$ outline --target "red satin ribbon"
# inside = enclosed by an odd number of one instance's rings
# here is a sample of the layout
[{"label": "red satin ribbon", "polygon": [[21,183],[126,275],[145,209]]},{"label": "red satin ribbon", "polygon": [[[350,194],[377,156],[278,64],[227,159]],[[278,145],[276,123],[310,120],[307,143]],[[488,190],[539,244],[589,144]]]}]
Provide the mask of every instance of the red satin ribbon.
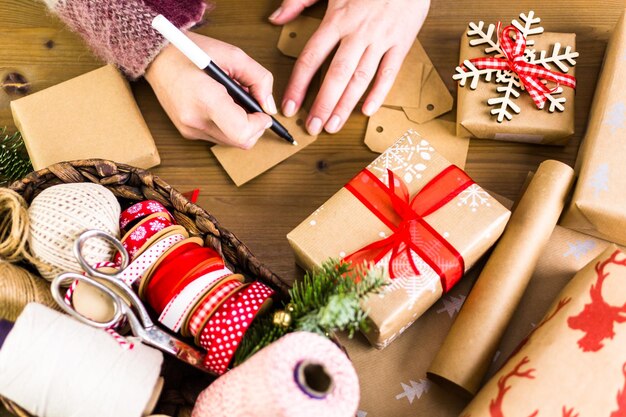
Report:
[{"label": "red satin ribbon", "polygon": [[155,272],[148,283],[145,294],[148,302],[159,314],[163,311],[171,299],[187,285],[204,273],[223,268],[224,264],[222,258],[213,249],[202,247],[200,248],[192,249],[173,258],[164,265],[160,265]]},{"label": "red satin ribbon", "polygon": [[474,183],[462,170],[452,164],[435,177],[410,200],[409,193],[406,184],[389,170],[389,185],[386,185],[367,169],[363,170],[344,187],[357,198],[374,214],[391,229],[392,234],[388,237],[368,245],[345,258],[355,264],[377,263],[387,254],[391,252],[388,269],[391,278],[420,275],[419,268],[414,264],[412,253],[416,254],[423,260],[440,276],[442,288],[445,293],[455,285],[464,273],[464,260],[455,248],[423,219],[442,207],[464,190]]},{"label": "red satin ribbon", "polygon": [[[538,108],[542,110],[547,100],[546,95],[554,92],[561,85],[572,88],[576,88],[576,78],[568,74],[564,74],[549,70],[541,66],[529,63],[525,60],[524,55],[526,47],[526,40],[522,33],[512,25],[501,29],[502,24],[499,22],[497,28],[499,43],[505,58],[491,57],[482,57],[469,60],[477,69],[485,69],[510,70],[516,73]],[[541,82],[543,80],[556,83],[555,87],[551,89]]]}]

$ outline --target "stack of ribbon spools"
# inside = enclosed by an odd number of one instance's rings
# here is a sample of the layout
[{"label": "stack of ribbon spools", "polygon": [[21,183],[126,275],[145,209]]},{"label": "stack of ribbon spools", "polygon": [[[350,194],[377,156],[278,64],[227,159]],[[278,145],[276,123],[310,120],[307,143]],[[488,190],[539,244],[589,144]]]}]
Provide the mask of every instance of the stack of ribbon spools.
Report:
[{"label": "stack of ribbon spools", "polygon": [[[258,281],[246,282],[244,277],[229,270],[219,253],[208,247],[204,247],[202,239],[190,236],[183,226],[177,225],[173,216],[163,205],[156,201],[143,201],[132,206],[120,214],[120,229],[123,234],[122,243],[130,258],[130,265],[119,274],[120,279],[135,289],[142,300],[153,309],[162,325],[183,336],[193,338],[196,344],[206,350],[205,364],[219,376],[225,372],[252,321],[270,307],[274,290]],[[93,288],[75,283],[69,290],[66,299],[81,313],[94,319],[107,320],[113,315],[113,308],[104,297],[98,297]],[[120,266],[122,262],[121,254],[117,253],[112,263],[100,263],[94,267],[105,270]],[[124,323],[118,323],[118,329]]]}]

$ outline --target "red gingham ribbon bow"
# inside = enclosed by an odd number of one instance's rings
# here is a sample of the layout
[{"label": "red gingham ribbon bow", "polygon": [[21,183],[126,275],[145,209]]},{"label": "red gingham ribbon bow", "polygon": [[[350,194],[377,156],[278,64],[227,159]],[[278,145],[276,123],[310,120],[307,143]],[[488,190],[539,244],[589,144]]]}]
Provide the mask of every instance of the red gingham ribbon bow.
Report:
[{"label": "red gingham ribbon bow", "polygon": [[[546,95],[554,92],[561,85],[573,88],[576,88],[576,80],[573,76],[549,70],[541,66],[529,63],[524,58],[524,54],[526,47],[526,40],[522,33],[512,25],[501,29],[502,24],[499,22],[497,28],[499,43],[505,58],[489,57],[483,57],[470,60],[476,68],[481,69],[511,70],[517,74],[524,87],[528,92],[539,109],[543,109],[544,105],[547,100]],[[554,89],[548,88],[541,80],[557,83]],[[513,32],[514,37],[510,36]]]}]

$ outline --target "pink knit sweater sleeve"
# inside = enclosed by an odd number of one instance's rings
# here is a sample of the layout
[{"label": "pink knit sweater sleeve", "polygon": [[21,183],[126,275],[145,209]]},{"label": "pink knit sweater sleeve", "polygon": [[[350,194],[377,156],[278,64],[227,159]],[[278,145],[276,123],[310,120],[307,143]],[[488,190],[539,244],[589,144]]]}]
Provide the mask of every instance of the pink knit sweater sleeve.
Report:
[{"label": "pink knit sweater sleeve", "polygon": [[151,27],[151,21],[157,14],[163,14],[181,29],[189,29],[201,20],[207,7],[203,0],[44,0],[50,9],[74,31],[80,34],[91,48],[100,58],[121,68],[129,77],[134,79],[143,75],[147,67],[168,42]]}]

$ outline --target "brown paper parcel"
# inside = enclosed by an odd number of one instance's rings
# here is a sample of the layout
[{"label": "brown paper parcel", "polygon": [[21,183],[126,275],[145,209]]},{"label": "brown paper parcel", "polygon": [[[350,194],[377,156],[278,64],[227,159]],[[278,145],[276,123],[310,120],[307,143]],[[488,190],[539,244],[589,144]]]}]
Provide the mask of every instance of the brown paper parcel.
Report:
[{"label": "brown paper parcel", "polygon": [[[391,230],[347,189],[342,188],[322,206],[292,231],[287,236],[299,264],[309,270],[318,267],[329,258],[344,257],[371,243],[390,235]],[[455,248],[464,259],[465,270],[470,268],[500,236],[511,213],[480,187],[474,184],[460,193],[439,209],[423,219]],[[413,253],[413,258],[420,271],[420,276],[408,276],[389,279],[390,283],[382,294],[370,298],[364,307],[370,314],[371,328],[367,335],[369,342],[382,349],[396,337],[441,297],[443,291],[440,278],[422,259]],[[447,160],[437,153],[427,140],[413,131],[408,132],[366,168],[387,184],[387,169],[391,170],[406,183],[412,197],[450,164]],[[384,266],[390,254],[386,255],[378,264]]]},{"label": "brown paper parcel", "polygon": [[587,132],[578,155],[577,166],[579,170],[579,177],[571,203],[562,220],[563,226],[621,244],[626,245],[626,177],[624,154],[624,137],[626,133],[626,103],[624,99],[626,92],[626,67],[623,54],[626,49],[626,19],[623,15],[616,26],[608,45],[601,75],[596,89]]},{"label": "brown paper parcel", "polygon": [[11,109],[16,126],[21,132],[34,169],[41,169],[59,162],[83,159],[98,158],[107,159],[147,169],[159,164],[160,160],[156,145],[137,104],[127,81],[115,67],[109,65],[41,91],[11,102]]},{"label": "brown paper parcel", "polygon": [[626,330],[624,316],[626,309],[626,255],[613,245],[578,272],[556,299],[542,320],[500,371],[485,386],[461,415],[469,417],[488,416],[526,417],[530,415],[549,416],[623,416],[626,412]]},{"label": "brown paper parcel", "polygon": [[[492,82],[486,82],[481,79],[476,90],[471,90],[468,84],[464,87],[458,86],[457,118],[457,135],[461,137],[472,137],[476,138],[555,145],[565,145],[574,132],[574,103],[575,91],[570,88],[564,88],[563,94],[558,96],[566,98],[565,112],[556,111],[538,110],[527,91],[523,91],[515,101],[522,111],[509,121],[498,122],[495,117],[490,114],[491,108],[487,103],[488,99],[496,95],[496,85]],[[554,44],[558,42],[564,45],[569,45],[575,50],[576,34],[568,33],[554,33],[546,32],[533,38],[536,42],[534,48],[538,50],[547,50]],[[469,46],[467,31],[461,38],[460,62],[485,56],[482,48]],[[568,73],[575,76],[575,67],[571,67]]]}]

